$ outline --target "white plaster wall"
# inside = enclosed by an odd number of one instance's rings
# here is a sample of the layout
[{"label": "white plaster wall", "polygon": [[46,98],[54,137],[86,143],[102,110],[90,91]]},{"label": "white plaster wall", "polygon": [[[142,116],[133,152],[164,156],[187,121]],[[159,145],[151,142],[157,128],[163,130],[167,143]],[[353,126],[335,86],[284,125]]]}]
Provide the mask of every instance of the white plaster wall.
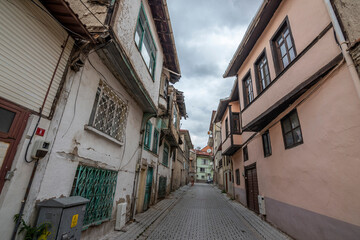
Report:
[{"label": "white plaster wall", "polygon": [[[116,208],[115,202],[119,202],[122,199],[131,198],[133,189],[135,166],[139,156],[139,146],[140,130],[142,118],[142,111],[136,103],[127,93],[121,85],[104,65],[96,54],[92,53],[89,58],[91,62],[95,67],[106,79],[103,78],[87,61],[83,70],[74,75],[74,79],[60,124],[59,130],[57,134],[49,159],[44,177],[41,182],[40,190],[36,199],[39,201],[55,197],[70,196],[73,182],[77,167],[80,162],[86,165],[98,167],[118,171],[118,177],[115,195],[114,197],[113,216]],[[103,137],[84,129],[84,126],[88,123],[100,79],[108,83],[117,93],[122,99],[128,103],[128,117],[127,119],[124,146],[121,146]]]},{"label": "white plaster wall", "polygon": [[[18,146],[18,150],[14,158],[11,170],[14,174],[10,181],[6,181],[0,196],[0,231],[2,235],[2,239],[10,239],[14,224],[13,219],[14,215],[19,213],[21,202],[24,197],[26,188],[30,178],[34,163],[26,163],[24,159],[27,145],[35,127],[36,123],[38,120],[38,116],[31,115],[28,121],[21,140]],[[46,130],[45,135],[42,137],[35,135],[29,148],[28,155],[28,160],[31,160],[30,156],[33,144],[36,140],[46,140],[49,132],[50,121],[42,118],[38,126]],[[29,214],[26,208],[24,214],[25,214],[24,219],[27,219]],[[41,160],[37,171],[41,171],[42,161]],[[36,180],[34,180],[34,185],[36,185]],[[31,199],[30,195],[29,199]]]},{"label": "white plaster wall", "polygon": [[[138,75],[156,106],[158,105],[160,82],[161,74],[164,58],[163,52],[157,33],[150,9],[147,1],[135,0],[124,0],[120,2],[119,10],[116,14],[114,31],[125,50]],[[144,9],[148,20],[157,51],[156,56],[156,62],[154,80],[151,76],[141,54],[138,49],[134,40],[134,35],[141,4],[143,2]]]},{"label": "white plaster wall", "polygon": [[[156,194],[158,194],[159,188],[159,178],[160,176],[167,177],[166,186],[166,192],[168,195],[170,191],[171,175],[172,163],[174,162],[171,160],[170,151],[169,153],[168,166],[166,166],[162,164],[163,158],[163,152],[165,140],[164,139],[159,149],[159,155],[158,170],[157,183],[156,190]],[[166,144],[169,146],[169,145],[167,142]],[[157,196],[156,197],[157,199]]]}]

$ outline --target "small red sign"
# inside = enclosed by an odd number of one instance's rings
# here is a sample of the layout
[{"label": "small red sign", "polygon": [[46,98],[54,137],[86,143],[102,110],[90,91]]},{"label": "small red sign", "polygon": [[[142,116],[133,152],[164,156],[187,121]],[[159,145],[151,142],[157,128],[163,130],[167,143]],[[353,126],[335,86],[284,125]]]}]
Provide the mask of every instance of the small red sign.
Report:
[{"label": "small red sign", "polygon": [[46,129],[38,128],[37,127],[36,134],[36,135],[40,136],[44,136],[45,130]]}]

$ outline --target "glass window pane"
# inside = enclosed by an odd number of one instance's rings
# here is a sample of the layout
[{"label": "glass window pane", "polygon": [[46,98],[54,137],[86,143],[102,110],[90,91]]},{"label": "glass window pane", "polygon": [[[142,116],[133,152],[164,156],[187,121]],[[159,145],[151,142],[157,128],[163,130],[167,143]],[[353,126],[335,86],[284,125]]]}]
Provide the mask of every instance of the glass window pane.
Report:
[{"label": "glass window pane", "polygon": [[290,132],[285,135],[285,140],[286,146],[292,146],[294,144],[292,132]]},{"label": "glass window pane", "polygon": [[284,57],[287,53],[287,52],[285,44],[283,44],[280,46],[281,56]]},{"label": "glass window pane", "polygon": [[267,86],[270,84],[270,78],[268,74],[265,78],[266,87]]},{"label": "glass window pane", "polygon": [[140,43],[143,32],[143,29],[140,23],[140,21],[139,21],[136,28],[135,35],[135,41],[137,46],[140,47]]},{"label": "glass window pane", "polygon": [[141,50],[141,53],[145,62],[148,68],[150,65],[150,55],[147,48],[146,47],[145,43],[144,45],[145,40],[145,36],[144,39]]},{"label": "glass window pane", "polygon": [[284,69],[289,63],[288,57],[286,54],[282,60],[283,64]]},{"label": "glass window pane", "polygon": [[299,127],[295,129],[293,133],[294,133],[294,137],[295,143],[298,143],[302,141],[302,137],[300,127]]},{"label": "glass window pane", "polygon": [[296,113],[294,111],[294,113],[290,115],[290,117],[291,125],[293,129],[299,126],[299,123],[298,118]]},{"label": "glass window pane", "polygon": [[282,35],[277,41],[277,42],[279,46],[283,43],[283,40]]},{"label": "glass window pane", "polygon": [[295,57],[295,53],[294,48],[291,48],[289,51],[290,61],[293,61]]},{"label": "glass window pane", "polygon": [[286,40],[289,50],[292,46],[292,41],[290,36],[289,34],[286,38]]},{"label": "glass window pane", "polygon": [[11,127],[11,126],[16,114],[13,112],[3,108],[0,108],[0,132],[8,133]]},{"label": "glass window pane", "polygon": [[284,119],[283,124],[284,129],[284,133],[286,133],[290,131],[291,131],[291,127],[289,119],[287,118],[288,119]]},{"label": "glass window pane", "polygon": [[287,27],[286,30],[284,32],[284,36],[285,38],[288,34],[289,36],[289,29]]},{"label": "glass window pane", "polygon": [[269,70],[267,64],[264,65],[265,75],[269,75]]}]

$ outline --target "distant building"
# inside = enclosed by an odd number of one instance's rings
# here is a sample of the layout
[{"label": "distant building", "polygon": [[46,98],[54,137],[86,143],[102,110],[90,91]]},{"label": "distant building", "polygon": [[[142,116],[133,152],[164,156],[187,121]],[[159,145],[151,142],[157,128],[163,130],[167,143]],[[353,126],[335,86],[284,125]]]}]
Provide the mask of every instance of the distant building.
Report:
[{"label": "distant building", "polygon": [[213,162],[212,151],[213,151],[212,147],[208,146],[207,146],[200,150],[196,150],[196,170],[197,168],[196,177],[196,181],[199,182],[205,182],[209,180],[213,180]]}]

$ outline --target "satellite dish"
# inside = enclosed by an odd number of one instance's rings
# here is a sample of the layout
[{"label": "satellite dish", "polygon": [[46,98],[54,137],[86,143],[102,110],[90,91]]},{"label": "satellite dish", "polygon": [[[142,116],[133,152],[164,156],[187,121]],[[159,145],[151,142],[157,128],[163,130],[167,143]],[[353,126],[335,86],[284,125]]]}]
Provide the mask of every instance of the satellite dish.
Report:
[{"label": "satellite dish", "polygon": [[211,153],[211,149],[207,149],[207,153]]}]

